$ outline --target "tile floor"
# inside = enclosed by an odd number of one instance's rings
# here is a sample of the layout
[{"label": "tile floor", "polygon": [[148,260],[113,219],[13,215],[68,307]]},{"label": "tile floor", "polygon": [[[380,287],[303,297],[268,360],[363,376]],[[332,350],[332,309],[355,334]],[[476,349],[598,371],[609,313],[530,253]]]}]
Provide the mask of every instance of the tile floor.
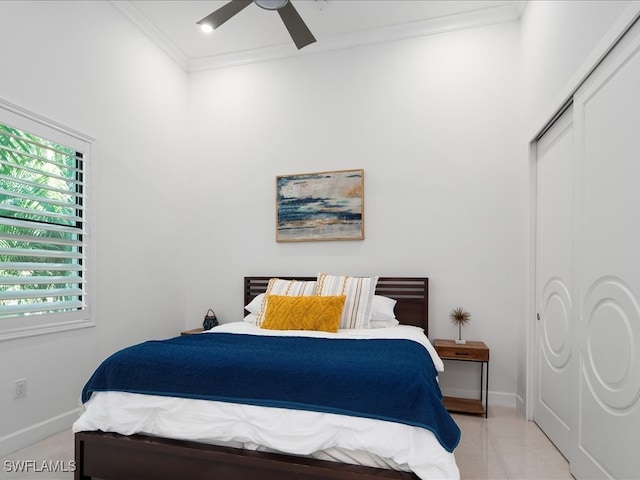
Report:
[{"label": "tile floor", "polygon": [[462,431],[462,439],[455,452],[456,460],[463,480],[482,479],[498,480],[507,479],[532,480],[568,480],[573,478],[569,471],[569,464],[534,422],[527,422],[515,409],[506,407],[490,407],[488,419],[477,416],[453,414],[454,418]]},{"label": "tile floor", "polygon": [[[573,478],[569,472],[568,463],[536,425],[523,419],[514,409],[505,407],[490,407],[488,420],[481,417],[466,415],[453,415],[462,431],[462,440],[455,453],[463,480],[481,479],[494,480],[510,479],[527,480],[569,480]],[[73,459],[73,440],[71,431],[66,431],[0,459],[0,480],[71,480],[74,474],[66,472],[49,473],[41,472],[20,473],[7,471],[7,461],[34,460],[39,466],[44,461],[60,461],[63,466]]]}]

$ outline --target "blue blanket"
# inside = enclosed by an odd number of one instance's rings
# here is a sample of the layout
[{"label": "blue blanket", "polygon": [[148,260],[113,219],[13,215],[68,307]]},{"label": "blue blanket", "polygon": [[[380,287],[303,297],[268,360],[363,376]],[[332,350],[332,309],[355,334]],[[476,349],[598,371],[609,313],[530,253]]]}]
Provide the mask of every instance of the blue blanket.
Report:
[{"label": "blue blanket", "polygon": [[460,430],[442,404],[442,394],[436,381],[437,373],[429,354],[424,347],[413,341],[398,339],[341,339],[247,335],[219,333],[184,336],[158,341],[150,341],[116,352],[99,366],[83,389],[82,402],[88,401],[92,393],[111,390],[135,393],[211,400],[350,415],[402,423],[431,430],[446,450],[452,452],[460,440]]}]

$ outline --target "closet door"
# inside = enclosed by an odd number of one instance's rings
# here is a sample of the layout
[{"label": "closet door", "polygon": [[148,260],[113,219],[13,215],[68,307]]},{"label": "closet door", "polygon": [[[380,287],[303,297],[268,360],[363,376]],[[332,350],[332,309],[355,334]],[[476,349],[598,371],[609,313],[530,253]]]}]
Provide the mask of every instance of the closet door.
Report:
[{"label": "closet door", "polygon": [[571,328],[572,294],[571,279],[572,241],[573,127],[572,109],[568,109],[550,128],[537,143],[536,168],[537,199],[536,206],[536,291],[537,317],[535,335],[535,387],[534,420],[557,447],[565,457],[569,457],[571,409]]},{"label": "closet door", "polygon": [[574,274],[574,353],[576,360],[572,397],[576,400],[572,410],[570,459],[572,472],[577,479],[600,478],[634,479],[640,476],[640,97],[640,30],[637,24],[621,41],[574,96],[574,124],[576,163],[575,203],[576,213],[574,252],[578,260]]}]

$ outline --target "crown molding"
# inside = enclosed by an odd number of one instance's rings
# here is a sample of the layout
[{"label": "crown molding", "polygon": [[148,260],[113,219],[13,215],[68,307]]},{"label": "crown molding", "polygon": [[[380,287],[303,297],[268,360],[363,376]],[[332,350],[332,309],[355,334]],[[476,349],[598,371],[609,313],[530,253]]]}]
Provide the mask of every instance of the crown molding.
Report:
[{"label": "crown molding", "polygon": [[151,40],[177,64],[186,71],[188,71],[190,60],[186,54],[181,50],[162,32],[129,0],[109,0],[110,4]]},{"label": "crown molding", "polygon": [[513,7],[520,19],[523,15],[528,3],[528,0],[515,0],[513,3]]},{"label": "crown molding", "polygon": [[289,44],[199,58],[190,58],[144,16],[131,1],[125,0],[121,1],[109,0],[112,5],[148,37],[184,70],[189,73],[269,61],[312,54],[400,40],[519,20],[526,6],[526,0],[518,0],[506,5],[483,8],[461,14],[449,15],[432,19],[373,29],[326,38],[318,38],[317,42],[307,46],[302,50],[297,50],[293,44]]}]

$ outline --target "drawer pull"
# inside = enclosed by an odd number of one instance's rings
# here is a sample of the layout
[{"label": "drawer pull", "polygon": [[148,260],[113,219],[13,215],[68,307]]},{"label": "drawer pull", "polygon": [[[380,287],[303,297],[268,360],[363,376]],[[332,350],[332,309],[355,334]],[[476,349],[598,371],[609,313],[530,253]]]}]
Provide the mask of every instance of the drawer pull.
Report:
[{"label": "drawer pull", "polygon": [[456,356],[467,356],[471,354],[468,352],[455,352]]}]

